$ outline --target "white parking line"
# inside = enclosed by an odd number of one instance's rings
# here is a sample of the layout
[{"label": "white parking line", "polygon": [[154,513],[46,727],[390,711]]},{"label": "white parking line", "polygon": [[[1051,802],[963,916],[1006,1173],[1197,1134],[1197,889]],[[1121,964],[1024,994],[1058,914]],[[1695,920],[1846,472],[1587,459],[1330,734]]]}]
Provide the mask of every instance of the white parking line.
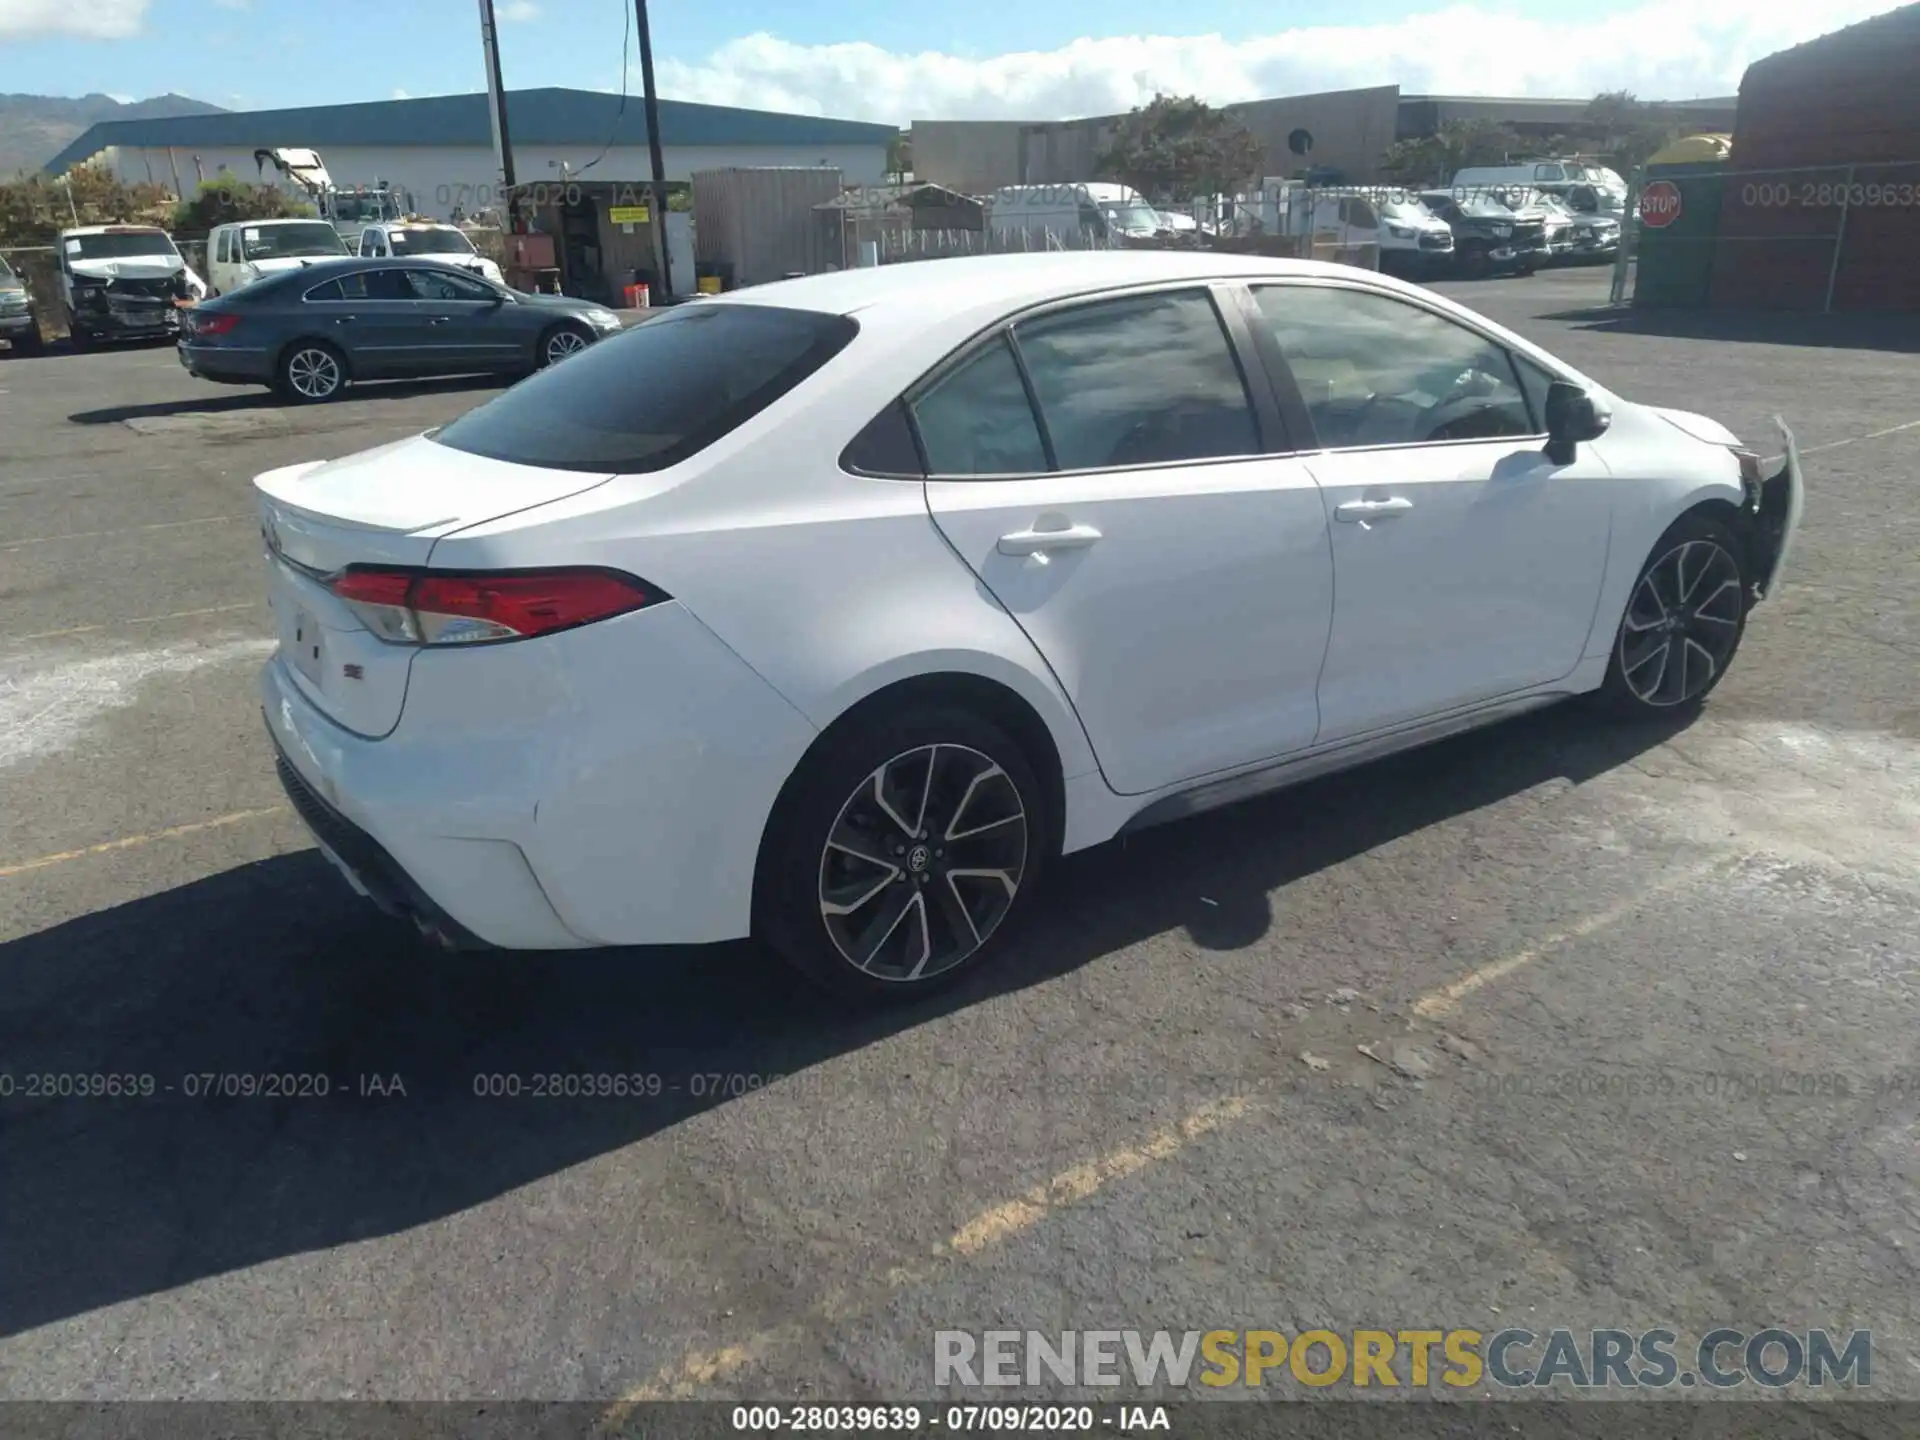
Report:
[{"label": "white parking line", "polygon": [[194,519],[84,532],[75,532],[48,536],[34,537],[0,546],[0,553],[6,553],[36,545],[67,541],[102,538],[124,534],[140,533],[195,526],[232,523],[254,518],[248,514],[202,517]]},{"label": "white parking line", "polygon": [[1854,437],[1801,448],[1801,455],[1818,453],[1876,439],[1914,429],[1920,428],[1920,418],[1908,422]]}]

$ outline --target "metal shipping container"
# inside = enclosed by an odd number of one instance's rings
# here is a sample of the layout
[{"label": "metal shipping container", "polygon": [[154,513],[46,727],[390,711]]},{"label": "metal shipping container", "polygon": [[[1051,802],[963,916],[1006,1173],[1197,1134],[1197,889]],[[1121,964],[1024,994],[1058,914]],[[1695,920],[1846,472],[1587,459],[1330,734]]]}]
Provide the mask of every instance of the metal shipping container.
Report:
[{"label": "metal shipping container", "polygon": [[841,170],[827,167],[741,167],[695,172],[692,177],[693,209],[697,262],[730,267],[735,286],[774,282],[793,272],[816,273],[841,262],[815,218],[814,206],[837,198],[845,188]]}]

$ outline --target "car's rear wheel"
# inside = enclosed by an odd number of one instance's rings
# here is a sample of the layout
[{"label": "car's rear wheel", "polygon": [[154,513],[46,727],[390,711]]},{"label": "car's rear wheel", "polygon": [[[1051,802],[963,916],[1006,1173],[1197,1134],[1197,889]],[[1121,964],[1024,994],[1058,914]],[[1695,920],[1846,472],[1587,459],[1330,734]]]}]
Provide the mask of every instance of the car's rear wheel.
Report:
[{"label": "car's rear wheel", "polygon": [[1054,834],[1044,793],[1021,747],[999,727],[963,709],[937,704],[915,704],[891,715],[858,722],[810,756],[783,795],[763,844],[756,876],[756,932],[813,980],[847,996],[868,1000],[916,997],[951,983],[997,954],[1040,877]]},{"label": "car's rear wheel", "polygon": [[285,397],[297,403],[320,403],[335,399],[347,386],[347,372],[344,357],[334,347],[319,341],[301,341],[288,348],[278,364],[275,388]]},{"label": "car's rear wheel", "polygon": [[583,350],[592,342],[592,336],[582,327],[571,324],[561,324],[552,328],[542,336],[539,349],[540,365],[545,368]]},{"label": "car's rear wheel", "polygon": [[1740,645],[1749,604],[1750,584],[1744,547],[1728,526],[1709,515],[1698,513],[1683,516],[1662,536],[1637,577],[1618,632],[1600,698],[1609,709],[1635,718],[1669,717],[1695,710],[1725,675]]}]

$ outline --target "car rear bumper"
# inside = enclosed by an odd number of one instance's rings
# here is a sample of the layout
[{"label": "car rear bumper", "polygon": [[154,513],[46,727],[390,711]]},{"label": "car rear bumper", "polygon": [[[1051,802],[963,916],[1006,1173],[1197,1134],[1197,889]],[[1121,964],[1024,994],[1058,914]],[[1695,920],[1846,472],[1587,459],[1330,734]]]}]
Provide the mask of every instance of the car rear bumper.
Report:
[{"label": "car rear bumper", "polygon": [[198,378],[229,382],[270,383],[273,377],[272,357],[263,349],[248,347],[233,347],[196,344],[183,338],[176,347],[181,366]]},{"label": "car rear bumper", "polygon": [[416,655],[399,724],[385,739],[365,739],[338,726],[309,700],[278,654],[262,670],[262,703],[294,807],[358,890],[445,943],[543,951],[612,944],[697,943],[740,938],[750,932],[754,867],[765,822],[782,785],[817,733],[802,716],[680,605],[670,603],[532,642]]}]

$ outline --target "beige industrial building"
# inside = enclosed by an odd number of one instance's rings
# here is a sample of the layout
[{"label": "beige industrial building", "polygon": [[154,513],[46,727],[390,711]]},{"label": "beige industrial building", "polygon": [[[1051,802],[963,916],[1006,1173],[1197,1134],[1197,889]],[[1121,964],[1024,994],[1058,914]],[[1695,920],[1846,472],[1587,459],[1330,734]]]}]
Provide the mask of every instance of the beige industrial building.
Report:
[{"label": "beige industrial building", "polygon": [[[1359,184],[1377,179],[1381,155],[1394,141],[1431,135],[1449,121],[1485,119],[1510,126],[1525,137],[1544,139],[1575,126],[1586,110],[1587,100],[1403,95],[1397,84],[1259,100],[1225,107],[1266,147],[1265,176],[1295,176],[1311,171],[1330,180]],[[915,178],[976,195],[1003,185],[1063,183],[1095,178],[1096,158],[1122,117],[1110,115],[1055,122],[989,121],[915,121],[911,129]],[[1663,103],[1674,124],[1704,130],[1732,129],[1734,98]]]}]

